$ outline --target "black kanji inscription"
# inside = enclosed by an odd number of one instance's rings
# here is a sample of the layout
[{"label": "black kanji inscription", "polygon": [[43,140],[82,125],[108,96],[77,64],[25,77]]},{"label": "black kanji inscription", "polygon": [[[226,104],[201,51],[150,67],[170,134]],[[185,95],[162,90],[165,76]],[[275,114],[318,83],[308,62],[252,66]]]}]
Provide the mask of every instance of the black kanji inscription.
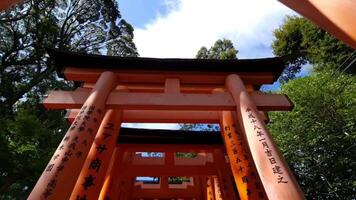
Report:
[{"label": "black kanji inscription", "polygon": [[86,190],[90,187],[95,185],[94,184],[95,177],[92,176],[92,175],[88,175],[90,176],[85,177],[85,180],[83,184],[81,185],[83,185],[85,190]]},{"label": "black kanji inscription", "polygon": [[57,169],[58,171],[62,171],[64,169],[64,165],[62,164],[58,166]]},{"label": "black kanji inscription", "polygon": [[97,158],[93,160],[92,160],[90,164],[89,169],[93,169],[97,171],[95,172],[98,172],[100,168],[101,164],[101,160]]},{"label": "black kanji inscription", "polygon": [[274,157],[270,158],[269,159],[270,163],[272,164],[276,164],[276,161]]},{"label": "black kanji inscription", "polygon": [[248,183],[248,177],[247,176],[243,176],[242,179],[243,184],[244,183]]},{"label": "black kanji inscription", "polygon": [[255,125],[254,126],[254,130],[261,130],[261,128],[259,126]]},{"label": "black kanji inscription", "polygon": [[53,157],[53,160],[55,160],[61,155],[57,154]]},{"label": "black kanji inscription", "polygon": [[79,129],[80,133],[81,132],[85,130],[85,126],[80,126]]},{"label": "black kanji inscription", "polygon": [[233,153],[233,154],[237,154],[238,152],[236,148],[234,148],[232,149]]},{"label": "black kanji inscription", "polygon": [[81,196],[77,195],[76,200],[87,200],[86,195]]},{"label": "black kanji inscription", "polygon": [[66,151],[64,155],[69,157],[73,155],[71,154],[73,154],[71,150],[67,151]]},{"label": "black kanji inscription", "polygon": [[64,163],[68,161],[69,160],[67,156],[66,156],[62,158],[61,162]]},{"label": "black kanji inscription", "polygon": [[107,123],[105,127],[105,129],[113,130],[114,128],[114,123]]},{"label": "black kanji inscription", "polygon": [[262,135],[264,135],[262,131],[257,131],[256,134],[257,132],[257,136],[262,137]]},{"label": "black kanji inscription", "polygon": [[288,181],[284,180],[283,181],[284,177],[279,175],[278,174],[278,179],[277,177],[278,183],[288,183]]},{"label": "black kanji inscription", "polygon": [[272,150],[268,149],[266,149],[265,152],[268,157],[271,157],[272,155]]},{"label": "black kanji inscription", "polygon": [[90,115],[85,115],[84,118],[87,122],[88,121],[90,120]]},{"label": "black kanji inscription", "polygon": [[269,148],[268,143],[266,142],[262,142],[263,148]]},{"label": "black kanji inscription", "polygon": [[55,188],[56,186],[56,184],[57,180],[55,179],[51,179],[47,186],[47,187],[51,188]]},{"label": "black kanji inscription", "polygon": [[43,195],[46,200],[51,194],[52,196],[52,189],[48,188],[46,188],[42,195]]},{"label": "black kanji inscription", "polygon": [[283,174],[282,168],[280,166],[276,165],[272,168],[274,174]]},{"label": "black kanji inscription", "polygon": [[74,142],[72,142],[69,146],[70,149],[75,150],[76,146],[76,143]]},{"label": "black kanji inscription", "polygon": [[76,157],[78,158],[82,157],[83,152],[79,151],[78,150],[75,154]]},{"label": "black kanji inscription", "polygon": [[99,153],[103,153],[106,149],[107,150],[106,146],[107,145],[101,144],[96,148]]},{"label": "black kanji inscription", "polygon": [[70,136],[66,136],[64,139],[64,141],[68,141],[70,138]]},{"label": "black kanji inscription", "polygon": [[46,167],[46,172],[50,172],[53,168],[54,164],[49,164],[51,165],[48,165],[47,169]]},{"label": "black kanji inscription", "polygon": [[238,156],[236,159],[236,163],[238,163],[242,162],[240,158],[239,160]]}]

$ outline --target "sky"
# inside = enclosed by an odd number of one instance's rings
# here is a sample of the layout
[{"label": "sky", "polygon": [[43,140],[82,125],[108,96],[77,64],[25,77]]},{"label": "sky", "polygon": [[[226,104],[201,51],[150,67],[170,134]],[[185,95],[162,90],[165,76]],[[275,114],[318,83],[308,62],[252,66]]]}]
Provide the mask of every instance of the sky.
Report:
[{"label": "sky", "polygon": [[203,46],[210,47],[217,39],[224,38],[232,40],[235,46],[239,51],[238,58],[247,58],[268,57],[273,56],[271,48],[271,44],[273,40],[273,30],[281,25],[286,15],[291,15],[295,14],[294,12],[276,0],[118,0],[120,10],[124,19],[134,26],[134,41],[137,46],[140,56],[145,57],[164,57],[191,58],[195,57],[197,51]]},{"label": "sky", "polygon": [[[134,41],[141,57],[178,58],[194,58],[198,50],[203,46],[209,47],[213,45],[216,40],[223,38],[230,39],[239,51],[237,58],[253,58],[272,57],[273,53],[271,47],[273,40],[273,31],[280,26],[287,15],[295,15],[297,14],[276,0],[118,0],[119,8],[123,18],[134,27]],[[159,124],[154,125],[145,123],[144,128],[177,128],[177,124],[170,124],[163,126]],[[280,84],[276,83],[275,84],[262,86],[266,90],[277,90]],[[134,127],[140,126],[139,124],[128,124],[125,126]],[[303,70],[301,76],[308,72]]]}]

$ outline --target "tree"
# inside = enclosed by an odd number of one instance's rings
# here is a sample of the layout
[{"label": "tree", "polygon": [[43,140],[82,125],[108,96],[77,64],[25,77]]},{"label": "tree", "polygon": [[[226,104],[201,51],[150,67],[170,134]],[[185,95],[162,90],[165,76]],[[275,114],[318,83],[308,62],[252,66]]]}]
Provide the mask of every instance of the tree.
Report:
[{"label": "tree", "polygon": [[288,95],[293,102],[295,106],[293,110],[289,112],[269,112],[270,120],[268,125],[284,156],[296,175],[299,183],[305,193],[307,199],[353,199],[355,194],[356,178],[356,147],[355,143],[356,139],[356,77],[335,72],[324,71],[315,73],[310,76],[292,80],[282,86],[281,93]]},{"label": "tree", "polygon": [[288,61],[289,65],[282,76],[282,80],[285,81],[291,78],[294,78],[296,73],[299,72],[302,66],[307,63],[313,65],[316,72],[325,69],[336,69],[349,57],[353,54],[354,50],[323,30],[319,28],[303,17],[293,16],[288,16],[280,27],[274,31],[275,40],[273,42],[272,46],[274,54],[278,56],[288,56]]},{"label": "tree", "polygon": [[215,42],[215,43],[209,50],[205,47],[201,47],[196,56],[196,58],[201,59],[237,59],[237,56],[238,50],[235,49],[231,41],[226,39],[220,39]]},{"label": "tree", "polygon": [[69,89],[73,88],[72,84],[58,79],[52,60],[47,56],[46,48],[57,48],[72,51],[123,56],[138,56],[137,50],[133,42],[133,28],[121,17],[116,0],[89,0],[85,1],[75,0],[27,0],[22,4],[0,13],[0,79],[1,83],[0,92],[0,171],[0,199],[24,199],[32,188],[67,128],[63,111],[46,111],[40,106],[40,102],[47,90],[52,89]]}]

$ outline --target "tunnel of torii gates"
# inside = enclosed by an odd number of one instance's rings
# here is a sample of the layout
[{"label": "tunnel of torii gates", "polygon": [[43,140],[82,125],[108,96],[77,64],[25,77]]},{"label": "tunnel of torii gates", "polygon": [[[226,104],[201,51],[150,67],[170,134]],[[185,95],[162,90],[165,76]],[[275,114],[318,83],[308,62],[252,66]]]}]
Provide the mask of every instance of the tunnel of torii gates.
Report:
[{"label": "tunnel of torii gates", "polygon": [[[102,199],[119,200],[134,199],[183,199],[232,200],[236,199],[249,200],[261,199],[280,200],[293,200],[306,199],[266,127],[268,119],[267,111],[287,111],[294,108],[287,96],[279,94],[266,94],[258,91],[262,84],[270,84],[277,80],[286,65],[283,57],[257,59],[223,60],[173,59],[117,57],[80,54],[49,49],[48,53],[55,62],[59,76],[74,82],[78,87],[73,91],[51,91],[42,103],[48,109],[67,109],[66,117],[71,125],[43,172],[28,199],[33,200],[46,199],[57,200],[70,199],[79,200]],[[213,132],[170,130],[151,130],[128,128],[121,128],[121,123],[219,123],[221,131]],[[143,152],[161,152],[154,156],[143,156]],[[150,181],[146,181],[141,177],[157,177]]]}]

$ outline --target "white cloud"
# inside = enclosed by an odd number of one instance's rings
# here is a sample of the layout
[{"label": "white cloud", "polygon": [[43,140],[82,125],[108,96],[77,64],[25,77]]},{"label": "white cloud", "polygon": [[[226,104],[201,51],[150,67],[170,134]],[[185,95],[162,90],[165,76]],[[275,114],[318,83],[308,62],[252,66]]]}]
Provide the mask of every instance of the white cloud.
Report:
[{"label": "white cloud", "polygon": [[230,39],[234,42],[235,46],[240,52],[238,58],[248,58],[273,56],[270,47],[272,41],[273,35],[272,31],[281,24],[285,14],[296,14],[276,0],[165,0],[164,2],[169,10],[168,14],[162,15],[158,14],[155,20],[148,24],[142,29],[135,29],[135,41],[141,57],[180,57],[193,58],[201,46],[205,46],[209,47],[219,38],[225,38]]}]

